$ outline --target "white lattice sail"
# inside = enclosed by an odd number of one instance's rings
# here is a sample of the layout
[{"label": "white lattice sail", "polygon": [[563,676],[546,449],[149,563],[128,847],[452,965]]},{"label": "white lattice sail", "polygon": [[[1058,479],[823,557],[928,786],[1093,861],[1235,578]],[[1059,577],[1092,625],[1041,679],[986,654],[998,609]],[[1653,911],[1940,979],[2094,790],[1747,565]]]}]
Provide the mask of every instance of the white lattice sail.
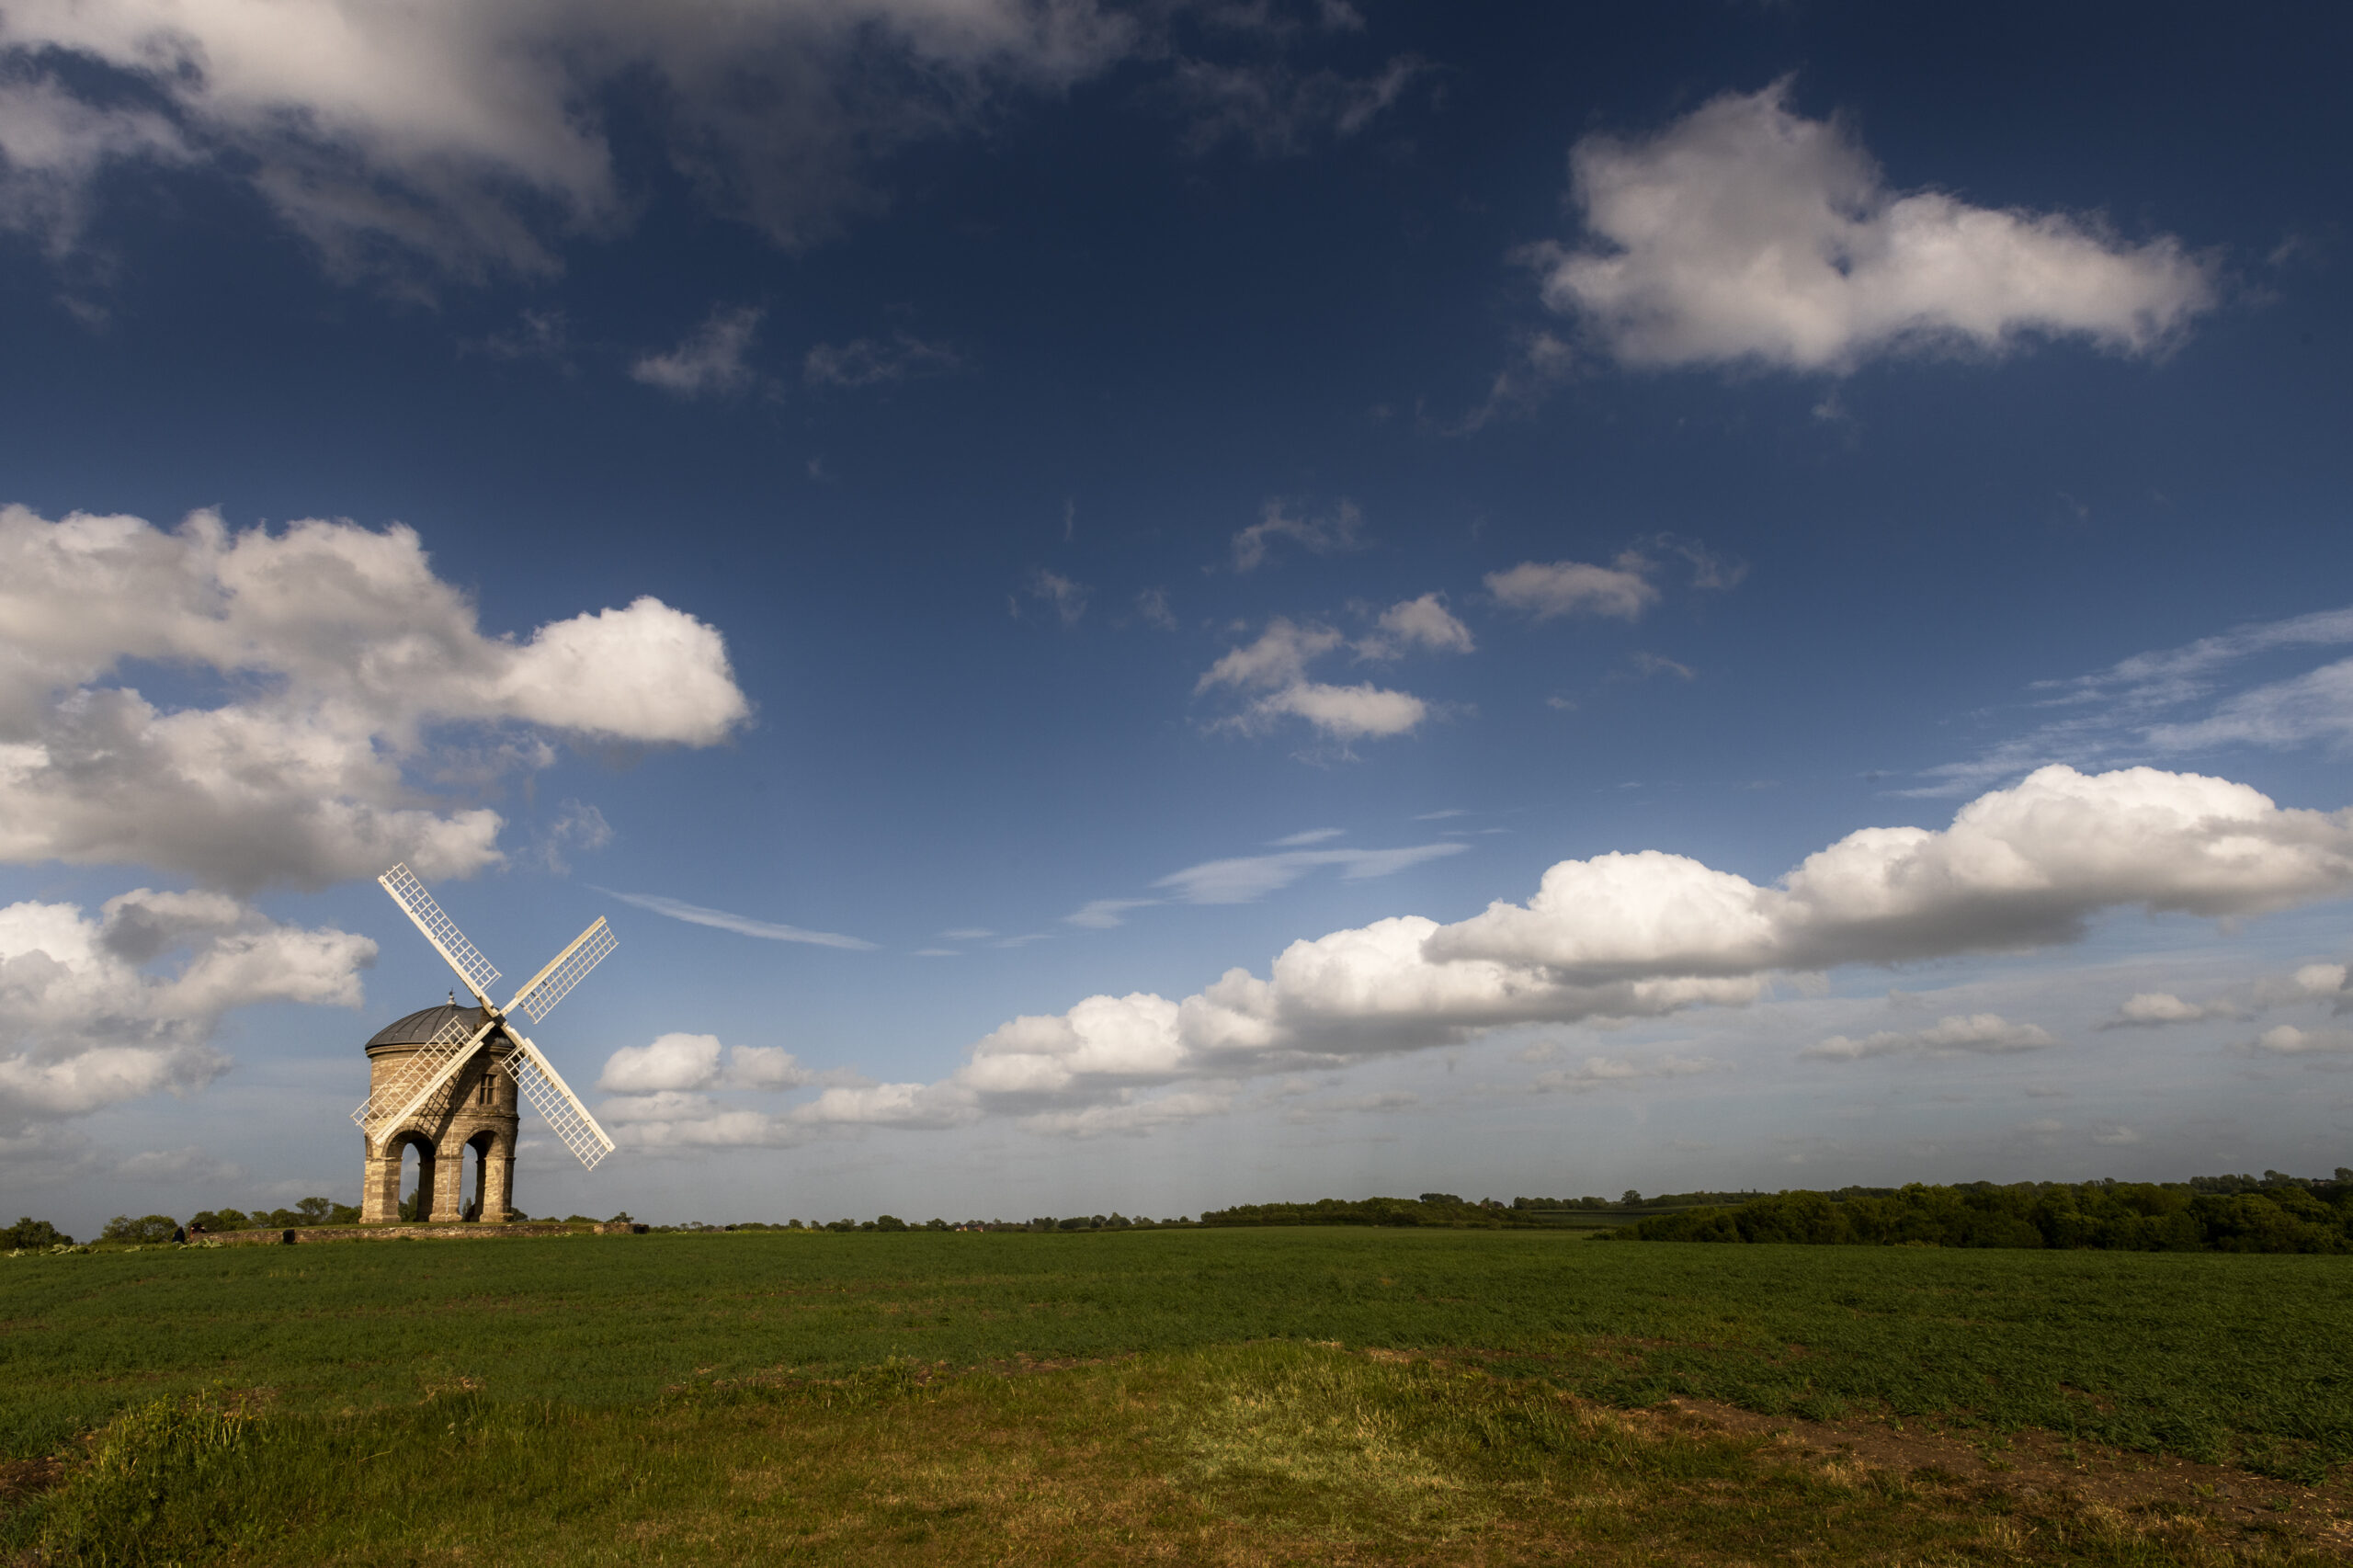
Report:
[{"label": "white lattice sail", "polygon": [[404,864],[398,864],[378,881],[480,998],[488,1003],[488,986],[499,978],[500,972],[469,940]]},{"label": "white lattice sail", "polygon": [[479,1028],[461,1013],[446,1023],[354,1112],[352,1119],[377,1141],[421,1114],[438,1114],[448,1106],[449,1085],[486,1040],[498,1035],[507,1049],[491,1048],[527,1099],[585,1167],[593,1168],[616,1145],[536,1046],[514,1028],[508,1015],[518,1011],[539,1023],[618,943],[601,915],[526,983],[504,1011],[491,1000],[487,989],[500,972],[464,936],[404,863],[380,877],[379,881],[483,1004]]},{"label": "white lattice sail", "polygon": [[605,919],[601,916],[543,970],[510,1003],[507,1011],[522,1010],[536,1023],[541,1022],[568,992],[618,945]]},{"label": "white lattice sail", "polygon": [[352,1114],[352,1120],[372,1137],[404,1122],[419,1110],[429,1108],[434,1093],[446,1094],[447,1083],[472,1052],[476,1043],[493,1026],[487,1018],[478,1027],[466,1012],[456,1013]]},{"label": "white lattice sail", "polygon": [[591,1169],[616,1147],[613,1142],[535,1046],[525,1038],[511,1035],[518,1048],[504,1059],[503,1064],[517,1082],[522,1094],[585,1167]]}]

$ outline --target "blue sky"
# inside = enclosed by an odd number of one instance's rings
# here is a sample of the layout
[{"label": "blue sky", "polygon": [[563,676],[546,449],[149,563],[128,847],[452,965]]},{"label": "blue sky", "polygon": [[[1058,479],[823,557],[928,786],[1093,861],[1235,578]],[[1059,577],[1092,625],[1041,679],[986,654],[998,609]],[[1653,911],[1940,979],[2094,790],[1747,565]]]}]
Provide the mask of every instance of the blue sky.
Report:
[{"label": "blue sky", "polygon": [[2353,892],[2353,544],[2347,544],[2343,22],[2301,6],[2224,23],[2191,9],[1665,5],[1486,16],[1447,7],[996,0],[472,7],[0,1],[0,1199],[85,1231],[111,1214],[357,1191],[363,1039],[450,983],[371,879],[403,858],[516,979],[602,913],[622,946],[536,1035],[621,1144],[593,1174],[542,1138],[524,1152],[521,1207],[679,1219],[1182,1212],[1244,1199],[1441,1188],[1477,1195],[2335,1167],[2353,1146],[2342,902]]}]

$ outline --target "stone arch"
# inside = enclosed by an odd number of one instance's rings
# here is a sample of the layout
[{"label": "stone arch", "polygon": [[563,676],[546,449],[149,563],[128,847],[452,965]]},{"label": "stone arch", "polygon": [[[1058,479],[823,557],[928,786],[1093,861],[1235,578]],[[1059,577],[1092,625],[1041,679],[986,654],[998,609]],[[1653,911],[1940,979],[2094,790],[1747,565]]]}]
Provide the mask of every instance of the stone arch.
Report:
[{"label": "stone arch", "polygon": [[[416,1119],[388,1135],[382,1146],[366,1142],[362,1223],[389,1223],[398,1221],[402,1157],[408,1146],[418,1149],[421,1176],[418,1219],[444,1224],[472,1219],[501,1223],[511,1215],[513,1171],[520,1106],[516,1077],[505,1068],[498,1046],[473,1054],[415,1114]],[[487,1017],[480,1008],[461,1007],[452,1001],[412,1013],[378,1031],[366,1044],[371,1095],[406,1100],[418,1052],[430,1049],[453,1025],[469,1033],[479,1029]],[[471,1199],[464,1189],[469,1173],[476,1178]]]},{"label": "stone arch", "polygon": [[411,1147],[417,1149],[419,1172],[417,1213],[422,1219],[436,1206],[439,1165],[435,1140],[420,1128],[405,1127],[389,1136],[381,1145],[370,1151],[365,1175],[362,1209],[362,1223],[391,1222],[399,1220],[400,1188],[404,1152]]},{"label": "stone arch", "polygon": [[465,1138],[458,1157],[465,1162],[472,1180],[472,1199],[462,1206],[461,1218],[471,1221],[503,1221],[510,1211],[515,1133],[512,1128],[493,1126],[480,1128]]}]

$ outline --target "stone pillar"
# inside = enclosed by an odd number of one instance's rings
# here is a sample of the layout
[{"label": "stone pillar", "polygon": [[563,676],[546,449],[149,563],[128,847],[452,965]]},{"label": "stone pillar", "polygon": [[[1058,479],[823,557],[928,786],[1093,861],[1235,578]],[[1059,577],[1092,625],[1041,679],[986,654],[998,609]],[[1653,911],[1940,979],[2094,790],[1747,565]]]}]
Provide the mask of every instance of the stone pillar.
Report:
[{"label": "stone pillar", "polygon": [[[429,1218],[435,1223],[455,1223],[462,1221],[463,1162],[466,1151],[462,1142],[450,1142],[445,1139],[446,1148],[437,1148],[433,1164],[438,1177],[429,1207]],[[429,1206],[419,1202],[420,1218],[426,1217]]]},{"label": "stone pillar", "polygon": [[377,1224],[392,1222],[398,1219],[399,1184],[401,1173],[401,1146],[395,1142],[381,1149],[363,1136],[366,1149],[363,1169],[361,1223]]},{"label": "stone pillar", "polygon": [[482,1220],[485,1222],[506,1222],[512,1210],[513,1146],[511,1136],[498,1136],[492,1141],[483,1160]]},{"label": "stone pillar", "polygon": [[435,1147],[421,1138],[413,1141],[419,1155],[419,1179],[415,1196],[415,1213],[420,1220],[438,1210],[440,1203],[439,1191],[444,1183],[439,1181],[439,1164]]}]

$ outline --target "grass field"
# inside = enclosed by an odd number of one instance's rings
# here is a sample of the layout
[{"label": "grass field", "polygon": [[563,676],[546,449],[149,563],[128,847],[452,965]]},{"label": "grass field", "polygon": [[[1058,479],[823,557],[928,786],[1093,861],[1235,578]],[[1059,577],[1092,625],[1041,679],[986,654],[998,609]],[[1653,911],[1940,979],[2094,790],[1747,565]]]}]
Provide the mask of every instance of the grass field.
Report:
[{"label": "grass field", "polygon": [[[148,1251],[0,1260],[0,1447],[23,1472],[64,1451],[74,1479],[16,1506],[4,1539],[91,1562],[1108,1561],[2305,1561],[2328,1552],[2353,1442],[2353,1258],[1592,1244],[1562,1234],[1356,1229],[1055,1234],[695,1235]],[[1676,1397],[1809,1421],[1948,1432],[1988,1450],[2023,1437],[2173,1455],[2299,1483],[2263,1494],[2302,1530],[2223,1529],[2191,1508],[2108,1509],[2045,1489],[2028,1498],[1938,1471],[1804,1459],[1769,1439],[1638,1414]]]}]

